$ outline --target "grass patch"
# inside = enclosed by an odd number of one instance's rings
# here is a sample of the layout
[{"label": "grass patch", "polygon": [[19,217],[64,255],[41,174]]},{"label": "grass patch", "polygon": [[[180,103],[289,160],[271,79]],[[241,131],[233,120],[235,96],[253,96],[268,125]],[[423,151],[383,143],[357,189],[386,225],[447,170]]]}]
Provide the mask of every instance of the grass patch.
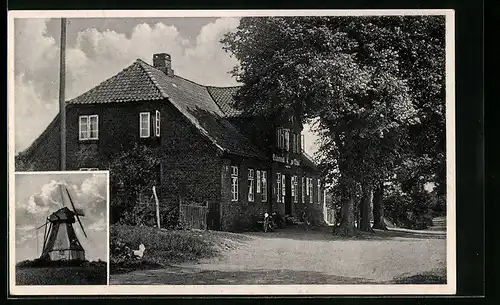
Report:
[{"label": "grass patch", "polygon": [[98,263],[96,262],[88,262],[77,266],[59,266],[55,265],[49,266],[24,266],[16,269],[16,284],[19,285],[107,285],[107,266],[105,262]]},{"label": "grass patch", "polygon": [[[159,268],[170,264],[191,261],[196,261],[203,258],[208,258],[216,256],[218,252],[216,245],[217,236],[210,232],[185,231],[171,230],[158,230],[157,228],[141,226],[112,225],[110,229],[110,273],[121,273],[139,269],[144,269]],[[124,256],[124,248],[133,250],[137,250],[140,244],[144,244],[146,249],[142,258],[140,259]]]},{"label": "grass patch", "polygon": [[78,266],[87,267],[105,267],[107,266],[106,262],[100,260],[91,262],[86,260],[59,260],[55,261],[44,259],[34,259],[32,260],[25,260],[17,263],[15,268],[23,269],[21,268],[42,267],[69,267],[74,266],[74,267]]}]

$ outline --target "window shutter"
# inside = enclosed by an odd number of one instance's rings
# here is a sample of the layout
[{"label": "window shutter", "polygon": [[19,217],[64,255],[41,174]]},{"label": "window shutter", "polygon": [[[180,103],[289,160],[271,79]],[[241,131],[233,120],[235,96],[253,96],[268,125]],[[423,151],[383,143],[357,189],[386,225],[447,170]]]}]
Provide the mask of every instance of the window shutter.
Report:
[{"label": "window shutter", "polygon": [[280,148],[281,148],[280,144],[281,144],[280,134],[280,130],[279,127],[276,131],[276,139],[277,147]]},{"label": "window shutter", "polygon": [[160,135],[161,128],[160,111],[156,110],[155,117],[155,135],[157,137],[161,136]]}]

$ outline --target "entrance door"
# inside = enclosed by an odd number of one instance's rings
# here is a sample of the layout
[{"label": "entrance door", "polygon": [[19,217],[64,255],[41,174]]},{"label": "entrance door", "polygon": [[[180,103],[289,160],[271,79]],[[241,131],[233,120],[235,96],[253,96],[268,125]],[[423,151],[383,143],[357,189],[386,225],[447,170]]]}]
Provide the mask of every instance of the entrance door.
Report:
[{"label": "entrance door", "polygon": [[292,211],[292,207],[291,188],[291,177],[290,175],[286,175],[285,184],[286,182],[285,195],[285,202],[284,200],[285,206],[285,214],[287,215],[291,215]]},{"label": "entrance door", "polygon": [[208,206],[207,225],[209,230],[220,230],[220,203],[217,201],[210,201],[208,202]]}]

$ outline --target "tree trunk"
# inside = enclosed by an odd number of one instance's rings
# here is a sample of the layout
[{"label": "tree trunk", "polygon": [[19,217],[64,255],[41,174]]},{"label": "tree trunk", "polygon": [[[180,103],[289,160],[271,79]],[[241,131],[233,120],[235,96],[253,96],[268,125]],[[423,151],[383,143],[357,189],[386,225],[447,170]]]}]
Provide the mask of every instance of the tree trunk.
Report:
[{"label": "tree trunk", "polygon": [[354,206],[355,206],[354,202],[351,188],[349,186],[348,182],[341,178],[340,185],[342,188],[342,195],[341,216],[340,225],[338,230],[338,234],[344,236],[355,236],[355,221]]},{"label": "tree trunk", "polygon": [[355,235],[355,231],[354,210],[354,203],[351,197],[349,195],[349,197],[344,200],[343,200],[341,212],[341,220],[339,228],[339,234],[345,236],[351,236]]},{"label": "tree trunk", "polygon": [[385,225],[384,218],[384,212],[383,195],[384,191],[383,187],[383,183],[380,183],[377,187],[374,192],[373,205],[373,209],[374,223],[373,228],[378,229],[384,230],[388,230],[387,226]]},{"label": "tree trunk", "polygon": [[362,196],[360,204],[360,222],[359,229],[362,231],[369,232],[373,232],[373,231],[370,224],[370,216],[369,218],[370,210],[370,203],[371,191],[371,187],[365,184],[362,187]]}]

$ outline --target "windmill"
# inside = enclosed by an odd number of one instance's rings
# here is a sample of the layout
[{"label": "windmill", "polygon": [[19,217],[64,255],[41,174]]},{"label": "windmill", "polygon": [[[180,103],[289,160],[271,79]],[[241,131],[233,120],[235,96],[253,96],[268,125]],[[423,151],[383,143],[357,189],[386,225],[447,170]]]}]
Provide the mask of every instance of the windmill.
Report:
[{"label": "windmill", "polygon": [[62,203],[61,201],[62,208],[54,212],[47,217],[45,224],[37,228],[37,230],[44,227],[43,249],[41,254],[40,259],[56,261],[79,260],[85,260],[85,252],[76,235],[73,225],[77,220],[85,237],[88,238],[79,216],[85,216],[82,210],[76,208],[69,192],[66,187],[65,189],[71,204],[72,210],[64,205],[64,198],[62,186],[60,186]]}]

